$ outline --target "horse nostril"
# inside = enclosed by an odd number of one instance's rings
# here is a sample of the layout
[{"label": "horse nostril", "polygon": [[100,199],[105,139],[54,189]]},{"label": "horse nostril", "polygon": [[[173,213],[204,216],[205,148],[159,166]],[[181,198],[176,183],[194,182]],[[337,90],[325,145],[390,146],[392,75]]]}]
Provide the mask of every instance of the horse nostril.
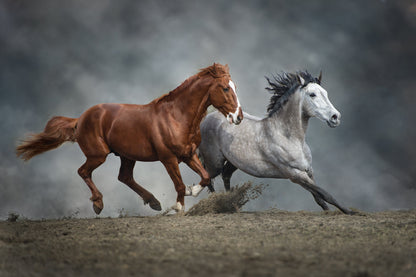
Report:
[{"label": "horse nostril", "polygon": [[240,115],[238,115],[237,118],[238,121],[241,121],[242,119]]},{"label": "horse nostril", "polygon": [[332,115],[331,119],[332,121],[336,121],[338,118],[339,117],[335,114],[333,115]]}]

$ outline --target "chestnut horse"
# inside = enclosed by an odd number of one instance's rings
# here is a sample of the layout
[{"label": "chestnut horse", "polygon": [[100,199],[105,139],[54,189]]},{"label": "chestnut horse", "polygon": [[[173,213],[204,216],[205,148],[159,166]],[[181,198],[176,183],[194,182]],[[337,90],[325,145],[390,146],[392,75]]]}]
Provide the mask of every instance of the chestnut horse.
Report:
[{"label": "chestnut horse", "polygon": [[[177,202],[173,209],[179,212],[184,212],[184,195],[190,195],[197,196],[210,182],[209,176],[199,160],[196,151],[201,141],[200,130],[200,122],[206,114],[208,106],[213,105],[227,118],[230,123],[239,124],[244,117],[235,90],[235,86],[230,77],[228,65],[224,66],[215,62],[213,65],[203,69],[183,82],[179,87],[145,105],[121,104],[101,104],[91,107],[78,118],[54,117],[48,122],[43,132],[31,135],[17,147],[16,152],[22,159],[28,160],[34,156],[55,148],[67,141],[77,142],[87,159],[85,163],[79,168],[78,172],[90,189],[92,194],[93,210],[98,214],[103,210],[103,197],[92,180],[92,171],[104,163],[108,154],[113,153],[121,158],[121,164],[118,179],[138,194],[154,210],[161,210],[160,202],[152,194],[137,183],[133,177],[133,169],[136,161],[161,161],[165,167],[174,184],[177,194]],[[187,188],[183,183],[178,164],[183,161],[201,177],[200,184]]]}]

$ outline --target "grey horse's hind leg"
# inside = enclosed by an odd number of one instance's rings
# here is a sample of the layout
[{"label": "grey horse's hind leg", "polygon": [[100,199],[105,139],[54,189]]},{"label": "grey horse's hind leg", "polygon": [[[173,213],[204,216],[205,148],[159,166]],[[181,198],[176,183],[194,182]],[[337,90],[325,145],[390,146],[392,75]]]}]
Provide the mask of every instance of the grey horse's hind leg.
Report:
[{"label": "grey horse's hind leg", "polygon": [[232,175],[237,169],[237,167],[236,167],[228,161],[226,161],[224,166],[222,169],[222,177],[226,191],[229,191],[230,189],[230,182]]}]

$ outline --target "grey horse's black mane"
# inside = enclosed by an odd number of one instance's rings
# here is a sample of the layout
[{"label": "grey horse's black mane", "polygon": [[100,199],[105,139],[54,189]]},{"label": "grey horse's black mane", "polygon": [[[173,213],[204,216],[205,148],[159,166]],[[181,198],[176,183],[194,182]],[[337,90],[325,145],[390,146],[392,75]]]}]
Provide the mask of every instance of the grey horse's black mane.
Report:
[{"label": "grey horse's black mane", "polygon": [[266,90],[273,94],[270,100],[270,102],[267,108],[268,115],[269,117],[281,108],[287,102],[290,97],[297,89],[301,84],[298,76],[302,77],[305,81],[303,87],[311,83],[315,83],[320,84],[320,79],[312,77],[312,75],[306,71],[299,71],[295,73],[283,73],[279,75],[272,75],[273,79],[272,81],[269,77],[265,77],[270,87],[266,87]]}]

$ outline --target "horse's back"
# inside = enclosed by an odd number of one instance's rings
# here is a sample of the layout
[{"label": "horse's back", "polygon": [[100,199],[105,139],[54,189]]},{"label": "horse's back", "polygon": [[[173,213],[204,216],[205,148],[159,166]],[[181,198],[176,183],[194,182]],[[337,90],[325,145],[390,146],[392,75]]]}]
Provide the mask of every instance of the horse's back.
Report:
[{"label": "horse's back", "polygon": [[243,112],[244,118],[247,119],[255,121],[261,121],[263,118],[258,117],[247,113],[245,112]]},{"label": "horse's back", "polygon": [[[136,160],[149,160],[153,161],[157,158],[153,148],[151,137],[153,127],[152,126],[152,109],[149,105],[119,104],[106,103],[93,106],[84,112],[79,119],[77,129],[77,140],[82,150],[89,148],[89,145],[101,145],[109,151]],[[140,147],[131,147],[131,145],[140,145]]]}]

